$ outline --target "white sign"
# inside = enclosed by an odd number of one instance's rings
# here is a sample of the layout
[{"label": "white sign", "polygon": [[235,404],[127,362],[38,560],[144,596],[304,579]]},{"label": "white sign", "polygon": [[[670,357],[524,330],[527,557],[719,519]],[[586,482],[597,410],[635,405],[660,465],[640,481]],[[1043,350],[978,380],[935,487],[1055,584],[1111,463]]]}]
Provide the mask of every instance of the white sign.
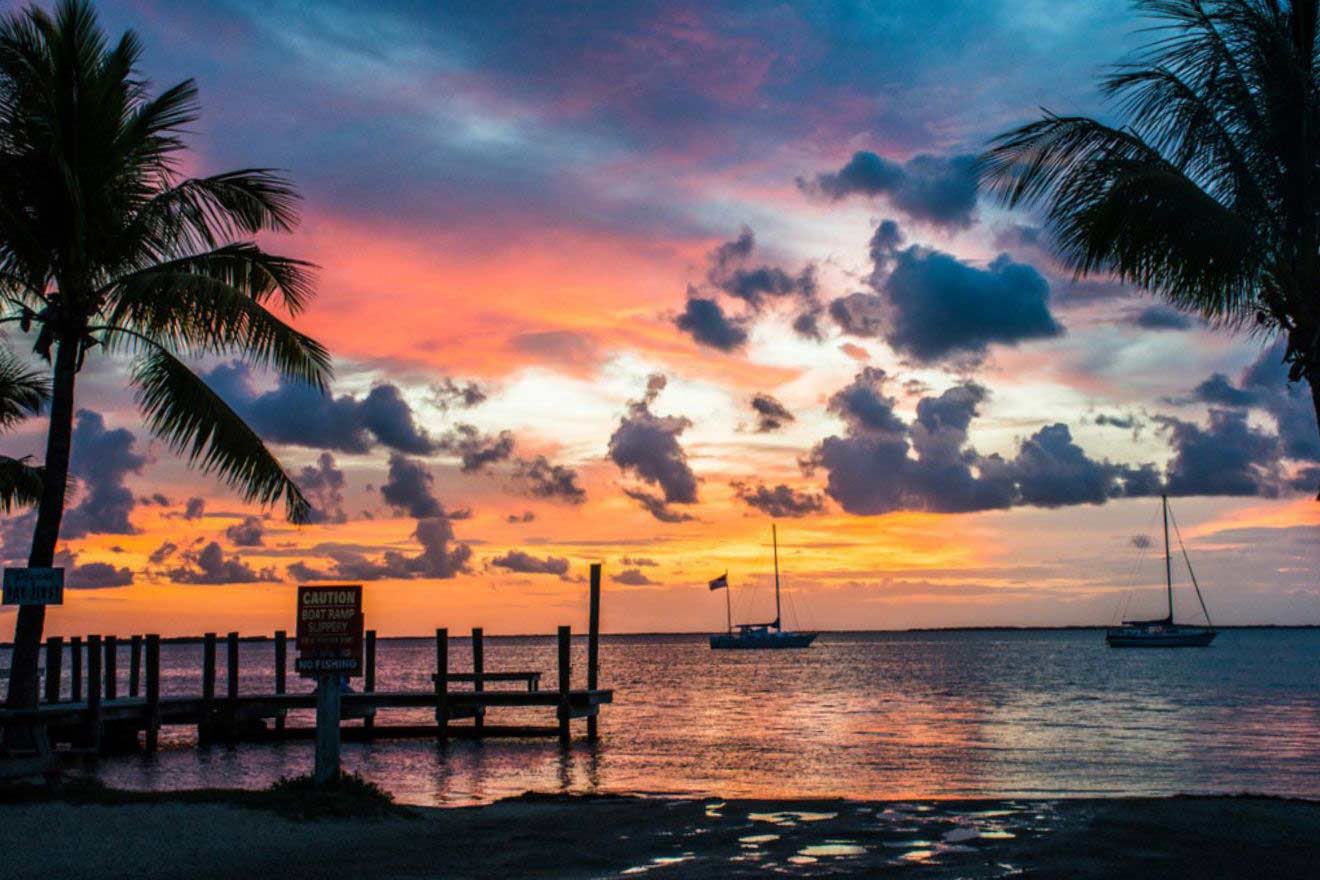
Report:
[{"label": "white sign", "polygon": [[3,605],[63,605],[64,568],[5,568],[3,574]]}]

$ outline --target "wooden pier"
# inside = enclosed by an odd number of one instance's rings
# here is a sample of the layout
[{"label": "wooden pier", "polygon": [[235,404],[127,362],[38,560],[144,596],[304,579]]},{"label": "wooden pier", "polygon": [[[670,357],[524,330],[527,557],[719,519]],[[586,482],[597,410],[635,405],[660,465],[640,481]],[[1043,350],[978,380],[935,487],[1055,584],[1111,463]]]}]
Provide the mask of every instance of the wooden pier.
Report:
[{"label": "wooden pier", "polygon": [[[135,749],[156,751],[162,727],[195,727],[197,745],[312,738],[316,728],[288,725],[289,711],[316,708],[316,691],[288,692],[289,638],[285,630],[273,633],[273,691],[245,694],[239,686],[243,646],[271,644],[265,640],[244,640],[234,631],[223,638],[226,663],[223,693],[217,693],[218,634],[208,633],[198,639],[203,650],[197,690],[187,696],[161,692],[161,636],[153,634],[128,637],[127,694],[120,694],[120,639],[112,635],[46,639],[43,701],[33,710],[0,710],[0,729],[29,728],[43,753],[53,745],[67,744],[74,753],[92,754]],[[414,691],[378,690],[377,635],[366,630],[360,689],[342,692],[341,737],[358,741],[389,737],[480,738],[553,737],[568,743],[575,719],[586,719],[586,738],[595,740],[600,706],[612,702],[613,690],[599,688],[599,567],[592,567],[585,689],[572,689],[571,628],[559,626],[554,688],[543,688],[540,670],[488,669],[484,630],[471,630],[471,670],[455,670],[450,663],[450,635],[445,627],[435,630],[435,668],[429,689]],[[546,724],[492,724],[487,715],[512,708],[546,713]],[[383,723],[379,710],[429,708],[433,723]],[[67,697],[63,685],[66,653],[69,671]]]}]

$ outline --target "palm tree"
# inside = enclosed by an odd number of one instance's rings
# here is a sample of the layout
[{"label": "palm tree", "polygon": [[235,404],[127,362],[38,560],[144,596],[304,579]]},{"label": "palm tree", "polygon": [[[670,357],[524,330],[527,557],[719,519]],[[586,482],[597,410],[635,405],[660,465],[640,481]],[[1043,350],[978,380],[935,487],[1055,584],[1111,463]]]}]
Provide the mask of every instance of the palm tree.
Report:
[{"label": "palm tree", "polygon": [[[206,177],[184,178],[179,171],[184,129],[198,117],[197,91],[191,79],[152,95],[137,68],[142,44],[132,31],[110,45],[87,0],[61,0],[52,18],[35,6],[0,19],[0,319],[35,335],[34,352],[52,365],[50,422],[29,566],[52,565],[66,497],[76,379],[89,353],[131,356],[131,381],[149,429],[194,466],[221,479],[250,502],[284,503],[290,521],[305,521],[311,506],[255,432],[187,366],[184,359],[229,354],[323,389],[331,372],[325,348],[286,324],[271,309],[297,316],[313,294],[309,264],[268,253],[250,239],[262,232],[289,232],[296,223],[297,193],[283,177],[267,169],[247,169]],[[36,702],[36,668],[45,608],[24,605],[17,616],[8,705],[27,706]]]},{"label": "palm tree", "polygon": [[[24,368],[10,351],[0,349],[0,431],[12,428],[30,416],[38,415],[49,398],[49,390],[45,377],[38,373]],[[42,491],[43,469],[29,463],[28,458],[18,459],[0,455],[0,511],[8,514],[16,508],[32,506],[38,503]]]},{"label": "palm tree", "polygon": [[997,137],[981,161],[982,180],[1006,206],[1040,205],[1062,260],[1078,274],[1108,273],[1224,327],[1285,335],[1289,381],[1307,380],[1320,421],[1320,67],[1317,55],[1317,2],[1308,0],[1138,0],[1137,8],[1153,19],[1149,42],[1131,62],[1119,66],[1101,83],[1120,120],[1114,126],[1088,117],[1045,114],[1041,119]]}]

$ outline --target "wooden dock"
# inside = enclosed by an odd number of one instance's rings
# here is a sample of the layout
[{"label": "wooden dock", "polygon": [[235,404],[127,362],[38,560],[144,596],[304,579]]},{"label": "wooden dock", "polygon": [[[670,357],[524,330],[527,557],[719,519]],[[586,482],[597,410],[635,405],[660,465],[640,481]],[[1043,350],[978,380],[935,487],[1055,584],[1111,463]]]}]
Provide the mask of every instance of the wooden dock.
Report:
[{"label": "wooden dock", "polygon": [[[218,634],[204,634],[198,693],[188,696],[161,694],[159,635],[132,636],[129,640],[128,694],[119,694],[119,639],[96,635],[70,639],[70,672],[67,699],[62,688],[65,643],[59,636],[46,640],[44,701],[31,710],[0,710],[0,726],[39,727],[53,745],[67,743],[76,751],[93,754],[133,748],[155,751],[161,727],[194,726],[199,744],[302,739],[312,737],[315,728],[287,725],[289,711],[316,708],[316,692],[289,693],[287,689],[288,638],[284,630],[274,633],[274,691],[248,694],[240,690],[241,647],[247,643],[234,631],[225,636],[226,668],[224,692],[216,693]],[[541,688],[542,672],[533,670],[487,670],[484,632],[479,627],[472,631],[472,670],[459,672],[450,668],[449,633],[444,628],[435,630],[435,670],[429,691],[377,690],[377,639],[374,630],[366,633],[361,689],[342,693],[344,739],[361,741],[390,737],[478,738],[553,737],[569,742],[573,719],[587,719],[587,737],[594,740],[600,707],[613,701],[612,690],[597,688],[598,634],[594,626],[588,637],[588,689],[572,689],[570,627],[558,628],[556,687]],[[544,710],[549,724],[487,724],[488,713],[504,709]],[[435,723],[419,724],[382,723],[377,712],[388,709],[430,709]]]}]

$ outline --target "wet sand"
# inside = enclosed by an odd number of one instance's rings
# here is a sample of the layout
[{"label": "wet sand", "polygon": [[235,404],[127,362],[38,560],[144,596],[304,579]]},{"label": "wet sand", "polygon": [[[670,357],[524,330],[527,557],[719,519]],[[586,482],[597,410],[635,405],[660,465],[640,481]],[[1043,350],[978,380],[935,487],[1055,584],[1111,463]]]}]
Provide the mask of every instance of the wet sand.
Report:
[{"label": "wet sand", "polygon": [[643,876],[656,878],[821,877],[1099,877],[1294,878],[1320,876],[1320,802],[1233,798],[893,802],[678,800],[529,796],[470,809],[417,808],[415,818],[310,822],[291,821],[264,811],[212,804],[161,803],[106,806],[47,802],[0,806],[0,878],[96,876],[100,878],[349,877],[396,878],[582,878]]}]

